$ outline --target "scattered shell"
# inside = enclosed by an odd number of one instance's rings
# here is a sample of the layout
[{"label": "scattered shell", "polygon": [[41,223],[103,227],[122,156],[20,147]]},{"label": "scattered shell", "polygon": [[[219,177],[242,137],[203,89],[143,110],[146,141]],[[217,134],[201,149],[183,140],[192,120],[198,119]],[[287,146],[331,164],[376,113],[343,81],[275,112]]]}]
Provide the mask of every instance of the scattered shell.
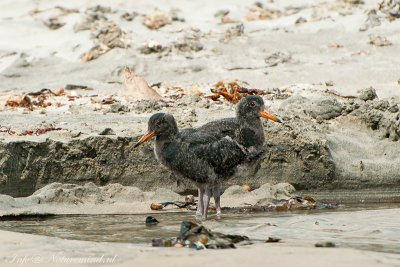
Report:
[{"label": "scattered shell", "polygon": [[161,204],[153,202],[150,206],[151,210],[160,210],[164,208],[165,207]]},{"label": "scattered shell", "polygon": [[206,245],[207,244],[209,240],[208,236],[204,234],[200,234],[198,238],[199,242],[203,244],[204,245]]},{"label": "scattered shell", "polygon": [[[195,87],[191,87],[189,90],[189,93],[192,94],[199,96],[204,96],[204,94],[199,88]],[[400,80],[399,81],[400,83]]]},{"label": "scattered shell", "polygon": [[245,185],[242,185],[242,188],[246,191],[250,192],[251,190],[251,186],[247,184],[243,184]]},{"label": "scattered shell", "polygon": [[379,10],[384,13],[388,15],[389,15],[389,19],[392,20],[400,18],[400,1],[396,0],[384,0],[379,3]]},{"label": "scattered shell", "polygon": [[155,41],[149,41],[145,43],[140,47],[140,52],[144,54],[159,53],[164,51],[168,49],[168,47],[164,46],[159,43]]},{"label": "scattered shell", "polygon": [[151,15],[145,16],[143,20],[143,24],[147,27],[152,30],[156,30],[172,22],[172,18],[171,15],[165,12],[159,11],[161,10],[157,10]]},{"label": "scattered shell", "polygon": [[312,203],[316,203],[316,201],[313,197],[306,195],[305,197],[304,195],[304,200],[306,200]]},{"label": "scattered shell", "polygon": [[97,44],[80,58],[84,61],[89,61],[97,58],[101,55],[107,52],[116,47],[121,48],[127,48],[128,46],[125,40],[125,32],[113,22],[111,21],[104,21],[96,27],[92,29],[92,36]]},{"label": "scattered shell", "polygon": [[135,17],[139,15],[137,12],[134,11],[130,13],[128,12],[126,12],[121,15],[121,19],[123,19],[127,21],[132,21]]},{"label": "scattered shell", "polygon": [[195,199],[194,195],[187,195],[185,198],[185,202],[190,203],[194,203],[195,201]]},{"label": "scattered shell", "polygon": [[249,21],[260,20],[274,19],[279,17],[282,16],[282,12],[278,10],[274,10],[264,7],[262,3],[258,2],[256,2],[251,8],[250,6],[249,12],[245,19]]},{"label": "scattered shell", "polygon": [[369,44],[376,46],[391,46],[392,44],[386,37],[378,36],[370,36]]},{"label": "scattered shell", "polygon": [[327,46],[330,48],[343,48],[344,46],[342,44],[336,43],[331,43]]}]

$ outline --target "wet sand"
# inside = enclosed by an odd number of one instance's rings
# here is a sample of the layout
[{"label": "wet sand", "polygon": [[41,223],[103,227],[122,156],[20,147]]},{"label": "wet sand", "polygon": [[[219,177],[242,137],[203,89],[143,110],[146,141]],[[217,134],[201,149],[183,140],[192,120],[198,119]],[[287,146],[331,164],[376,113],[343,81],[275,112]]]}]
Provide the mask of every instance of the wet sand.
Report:
[{"label": "wet sand", "polygon": [[[247,234],[253,238],[281,237],[282,241],[278,243],[268,243],[257,242],[252,245],[240,246],[236,249],[216,250],[198,250],[183,248],[153,248],[148,244],[117,243],[68,240],[60,238],[0,231],[1,241],[3,245],[0,254],[2,266],[12,266],[40,264],[40,266],[57,266],[72,262],[77,266],[88,266],[90,261],[112,266],[154,265],[173,266],[179,265],[192,266],[203,266],[208,263],[217,266],[243,266],[244,264],[259,265],[267,263],[276,266],[286,266],[290,265],[305,266],[400,266],[400,254],[374,252],[369,248],[357,249],[344,247],[340,240],[347,242],[369,242],[362,239],[370,239],[374,242],[392,242],[395,247],[399,240],[397,231],[399,219],[399,209],[386,209],[353,212],[341,212],[323,213],[316,215],[297,214],[286,219],[267,215],[253,219],[249,216],[243,220],[238,220],[239,224],[213,221],[206,222],[207,226],[216,231],[227,232],[241,234]],[[317,242],[329,241],[337,243],[339,247],[329,248],[317,248],[313,246]],[[383,218],[392,218],[391,223]]]}]

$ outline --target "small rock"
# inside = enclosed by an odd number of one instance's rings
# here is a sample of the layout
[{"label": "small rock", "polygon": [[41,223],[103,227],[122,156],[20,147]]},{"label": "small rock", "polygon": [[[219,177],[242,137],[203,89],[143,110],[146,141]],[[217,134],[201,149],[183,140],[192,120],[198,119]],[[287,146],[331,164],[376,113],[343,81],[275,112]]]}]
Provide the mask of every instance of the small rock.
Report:
[{"label": "small rock", "polygon": [[145,16],[142,23],[147,27],[152,30],[156,30],[172,22],[172,18],[171,15],[165,12],[159,11],[161,10],[156,10],[153,14]]},{"label": "small rock", "polygon": [[92,90],[94,89],[85,85],[68,84],[67,84],[64,86],[65,90],[74,90],[78,89],[85,90]]},{"label": "small rock", "polygon": [[155,247],[171,247],[172,245],[172,241],[171,239],[157,238],[156,239],[152,239],[152,246]]},{"label": "small rock", "polygon": [[335,247],[335,244],[334,243],[329,241],[324,241],[326,242],[319,242],[315,244],[315,247]]},{"label": "small rock", "polygon": [[290,61],[291,59],[291,55],[289,54],[291,53],[278,51],[279,52],[275,52],[267,56],[264,60],[267,65],[267,67],[273,67],[279,65],[277,64],[282,64]]},{"label": "small rock", "polygon": [[376,46],[391,46],[392,44],[386,37],[378,36],[370,36],[369,44]]},{"label": "small rock", "polygon": [[264,242],[269,243],[276,243],[281,241],[281,239],[279,238],[272,237],[268,237],[268,239]]},{"label": "small rock", "polygon": [[226,42],[233,38],[234,37],[242,36],[244,33],[244,24],[242,23],[240,23],[236,25],[227,29],[224,36],[221,40],[222,42]]},{"label": "small rock", "polygon": [[110,128],[105,128],[104,130],[99,133],[99,135],[116,135],[116,133]]},{"label": "small rock", "polygon": [[75,130],[71,132],[71,136],[72,138],[76,138],[80,136],[82,133],[82,132],[78,130]]},{"label": "small rock", "polygon": [[115,103],[110,106],[109,112],[114,113],[125,112],[129,112],[129,108],[126,106],[119,103]]},{"label": "small rock", "polygon": [[134,11],[130,13],[126,12],[121,15],[121,19],[123,19],[127,21],[132,21],[135,17],[139,15],[137,12]]},{"label": "small rock", "polygon": [[168,47],[164,46],[159,43],[155,41],[149,41],[145,43],[140,47],[140,52],[144,54],[159,53],[160,53],[168,49]]},{"label": "small rock", "polygon": [[303,17],[299,17],[295,22],[295,24],[300,24],[308,22],[306,21],[308,20]]},{"label": "small rock", "polygon": [[371,87],[361,90],[359,97],[361,100],[365,101],[372,100],[376,98],[377,98],[376,90],[372,87]]},{"label": "small rock", "polygon": [[64,26],[67,23],[63,23],[58,20],[58,18],[54,17],[50,18],[48,20],[44,21],[44,23],[48,28],[52,30],[56,30]]},{"label": "small rock", "polygon": [[364,25],[360,28],[360,31],[365,31],[371,28],[376,27],[381,25],[380,17],[375,9],[373,9],[368,12],[366,21]]},{"label": "small rock", "polygon": [[218,10],[214,15],[214,17],[219,18],[221,18],[228,15],[230,12],[230,10],[226,9],[221,9],[223,10]]},{"label": "small rock", "polygon": [[398,112],[399,110],[399,106],[396,104],[393,105],[388,108],[388,110],[389,112],[394,113]]},{"label": "small rock", "polygon": [[328,86],[333,86],[334,84],[335,83],[331,80],[327,81],[325,81],[325,85]]},{"label": "small rock", "polygon": [[146,226],[152,226],[158,224],[159,222],[158,220],[151,216],[148,216],[145,221]]},{"label": "small rock", "polygon": [[311,103],[306,107],[305,108],[306,112],[312,117],[318,121],[329,120],[337,117],[341,115],[342,111],[342,104],[334,98],[323,98],[316,100]]}]

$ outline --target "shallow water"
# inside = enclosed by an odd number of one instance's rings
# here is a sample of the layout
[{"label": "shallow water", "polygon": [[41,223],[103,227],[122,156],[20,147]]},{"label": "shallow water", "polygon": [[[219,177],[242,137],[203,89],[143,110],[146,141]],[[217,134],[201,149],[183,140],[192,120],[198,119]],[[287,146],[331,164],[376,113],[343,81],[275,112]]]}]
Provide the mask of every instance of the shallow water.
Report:
[{"label": "shallow water", "polygon": [[[346,205],[334,209],[282,212],[257,212],[249,213],[231,212],[225,213],[220,221],[215,220],[211,213],[211,219],[204,224],[212,230],[224,233],[247,235],[251,239],[255,241],[263,241],[270,237],[282,238],[282,242],[300,245],[309,245],[321,241],[332,241],[339,247],[350,247],[368,250],[400,254],[400,203],[388,204]],[[0,221],[0,229],[18,232],[53,236],[66,239],[111,242],[125,242],[149,245],[154,237],[174,237],[178,236],[181,220],[194,220],[193,213],[166,213],[160,212],[151,214],[161,222],[157,225],[149,227],[143,224],[147,215],[68,215],[47,217],[43,218],[37,217],[27,217],[16,220],[12,219]]]}]

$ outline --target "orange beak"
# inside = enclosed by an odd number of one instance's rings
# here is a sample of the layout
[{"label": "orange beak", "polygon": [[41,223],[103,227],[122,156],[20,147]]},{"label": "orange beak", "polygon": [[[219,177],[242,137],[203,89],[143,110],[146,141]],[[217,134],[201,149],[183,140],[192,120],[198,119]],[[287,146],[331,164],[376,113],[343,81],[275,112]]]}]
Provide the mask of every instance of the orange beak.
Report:
[{"label": "orange beak", "polygon": [[155,131],[149,131],[149,132],[142,136],[138,142],[134,145],[134,148],[138,147],[140,145],[145,142],[149,140],[153,137],[155,136]]},{"label": "orange beak", "polygon": [[262,117],[273,121],[276,122],[282,123],[283,121],[277,116],[265,110],[259,112],[260,117]]}]

